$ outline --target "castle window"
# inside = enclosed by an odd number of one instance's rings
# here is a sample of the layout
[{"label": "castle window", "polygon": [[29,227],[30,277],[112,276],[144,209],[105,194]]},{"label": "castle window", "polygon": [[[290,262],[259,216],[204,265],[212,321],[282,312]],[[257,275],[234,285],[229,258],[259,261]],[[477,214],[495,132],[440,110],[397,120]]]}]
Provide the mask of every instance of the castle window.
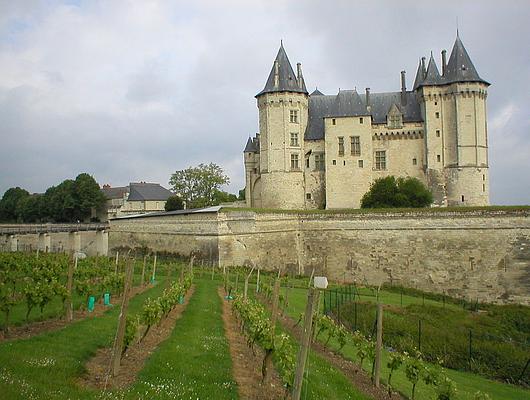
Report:
[{"label": "castle window", "polygon": [[321,154],[316,153],[318,154],[315,154],[315,170],[321,171],[325,170],[325,160],[324,153],[319,153]]},{"label": "castle window", "polygon": [[298,110],[290,110],[290,122],[293,123],[298,123]]},{"label": "castle window", "polygon": [[332,121],[332,125],[336,125],[336,119],[333,118]]},{"label": "castle window", "polygon": [[439,155],[437,155],[437,162],[441,162],[441,156]]},{"label": "castle window", "polygon": [[342,137],[338,137],[338,154],[339,156],[343,156],[344,154],[344,138]]},{"label": "castle window", "polygon": [[440,137],[440,130],[436,130],[436,137]]},{"label": "castle window", "polygon": [[363,117],[360,117],[359,119],[359,123],[362,124],[363,124],[364,120],[363,121]]},{"label": "castle window", "polygon": [[293,147],[297,147],[299,146],[298,133],[296,132],[292,132],[290,135],[290,145]]},{"label": "castle window", "polygon": [[291,170],[299,170],[299,158],[298,154],[291,154]]},{"label": "castle window", "polygon": [[415,158],[412,159],[412,164],[415,165],[417,165],[417,159]]},{"label": "castle window", "polygon": [[363,160],[358,160],[358,166],[359,168],[363,168],[364,167]]},{"label": "castle window", "polygon": [[483,174],[483,181],[485,181],[485,174]]},{"label": "castle window", "polygon": [[386,151],[376,151],[375,154],[375,169],[378,170],[386,170]]},{"label": "castle window", "polygon": [[438,120],[440,118],[440,114],[441,113],[437,112],[436,111],[435,116]]},{"label": "castle window", "polygon": [[346,162],[344,159],[343,164],[343,166],[346,166]]},{"label": "castle window", "polygon": [[461,201],[464,202],[465,200],[464,195],[461,195]]},{"label": "castle window", "polygon": [[434,106],[435,104],[435,106],[439,104],[435,101]]},{"label": "castle window", "polygon": [[310,161],[308,157],[306,160],[306,168],[309,168],[310,166]]},{"label": "castle window", "polygon": [[351,139],[351,155],[354,156],[359,156],[361,155],[360,138],[359,136],[352,136]]},{"label": "castle window", "polygon": [[483,184],[483,192],[485,192],[485,184]]},{"label": "castle window", "polygon": [[336,165],[336,160],[332,160],[332,164],[335,165]]},{"label": "castle window", "polygon": [[311,193],[306,193],[306,198],[307,200],[311,200]]}]

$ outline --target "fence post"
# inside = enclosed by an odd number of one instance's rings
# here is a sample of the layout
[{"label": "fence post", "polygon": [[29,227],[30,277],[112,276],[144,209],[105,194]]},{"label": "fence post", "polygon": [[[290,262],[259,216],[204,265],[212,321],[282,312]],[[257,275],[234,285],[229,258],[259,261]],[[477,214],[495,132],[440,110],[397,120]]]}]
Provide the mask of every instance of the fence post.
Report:
[{"label": "fence post", "polygon": [[315,305],[318,304],[318,290],[314,288],[310,288],[308,294],[308,298],[304,318],[304,328],[302,342],[298,353],[293,388],[293,400],[300,400],[305,366],[311,342],[311,338],[312,322]]},{"label": "fence post", "polygon": [[278,308],[280,289],[280,278],[278,277],[275,282],[274,285],[273,294],[271,322],[273,339],[274,338],[276,325],[276,321],[278,312]]},{"label": "fence post", "polygon": [[74,259],[72,263],[69,263],[68,268],[67,283],[68,301],[66,307],[67,315],[67,319],[69,322],[73,320],[73,301],[72,297],[73,295],[72,291],[73,287],[73,277],[74,269],[77,269],[77,260],[78,262],[77,256],[74,256]]},{"label": "fence post", "polygon": [[471,373],[472,369],[472,331],[470,328],[469,333],[469,370]]},{"label": "fence post", "polygon": [[143,262],[141,278],[141,286],[144,286],[145,282],[145,271],[146,265],[147,255],[144,255]]},{"label": "fence post", "polygon": [[377,306],[377,328],[376,335],[375,364],[374,383],[376,387],[380,387],[380,378],[381,362],[382,340],[382,328],[383,308],[381,302]]},{"label": "fence post", "polygon": [[421,351],[421,344],[422,326],[421,319],[419,319],[418,322],[418,350]]},{"label": "fence post", "polygon": [[260,268],[258,268],[257,273],[256,289],[256,293],[260,292],[259,291],[260,277]]},{"label": "fence post", "polygon": [[129,301],[130,288],[132,280],[133,272],[133,265],[131,260],[129,259],[126,266],[127,267],[126,278],[125,282],[122,302],[121,309],[119,317],[119,322],[112,354],[112,375],[115,376],[119,371],[120,365],[123,346],[123,341],[125,333],[126,323],[126,318]]}]

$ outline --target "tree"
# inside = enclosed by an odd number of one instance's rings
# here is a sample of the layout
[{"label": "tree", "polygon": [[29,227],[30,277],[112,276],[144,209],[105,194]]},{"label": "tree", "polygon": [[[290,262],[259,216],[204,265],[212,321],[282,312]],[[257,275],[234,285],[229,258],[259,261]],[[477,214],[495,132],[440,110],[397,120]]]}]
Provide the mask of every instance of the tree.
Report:
[{"label": "tree", "polygon": [[244,189],[240,189],[238,193],[238,200],[245,200],[246,193],[245,189],[247,188],[242,188]]},{"label": "tree", "polygon": [[100,189],[99,185],[92,176],[86,173],[81,173],[76,178],[74,186],[74,194],[75,204],[74,219],[80,220],[84,220],[90,217],[92,213],[92,210],[97,210],[102,207],[106,200],[105,196]]},{"label": "tree", "polygon": [[234,202],[238,200],[237,196],[234,194],[219,190],[214,190],[213,200],[211,205],[218,205],[222,203],[227,203]]},{"label": "tree", "polygon": [[23,199],[30,196],[29,192],[19,187],[15,187],[7,190],[0,201],[0,220],[5,221],[15,221],[18,219],[17,210],[18,203]]},{"label": "tree", "polygon": [[169,183],[171,185],[173,192],[177,193],[186,203],[189,208],[198,208],[212,205],[214,202],[215,190],[219,190],[221,186],[229,183],[229,178],[219,166],[213,163],[206,165],[201,163],[196,167],[190,167],[186,169],[177,171],[171,176]]},{"label": "tree", "polygon": [[44,196],[39,194],[32,194],[34,195],[27,196],[23,198],[18,202],[16,212],[19,219],[25,222],[30,223],[38,222],[45,218],[43,207],[44,205]]},{"label": "tree", "polygon": [[432,195],[428,190],[418,179],[409,177],[405,178],[396,178],[392,175],[387,177],[378,179],[371,185],[370,189],[363,197],[361,201],[361,208],[384,208],[407,207],[427,207],[433,202]]},{"label": "tree", "polygon": [[167,200],[165,204],[165,211],[169,211],[180,210],[184,209],[184,205],[183,201],[180,197],[175,195],[176,196],[170,196]]}]

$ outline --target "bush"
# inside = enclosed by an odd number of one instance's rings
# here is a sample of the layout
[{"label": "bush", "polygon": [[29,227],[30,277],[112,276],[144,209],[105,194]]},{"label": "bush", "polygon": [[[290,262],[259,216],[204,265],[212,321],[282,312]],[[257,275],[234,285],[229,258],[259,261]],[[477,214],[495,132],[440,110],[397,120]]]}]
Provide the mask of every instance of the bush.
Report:
[{"label": "bush", "polygon": [[416,208],[429,206],[433,200],[432,195],[429,191],[418,179],[409,177],[405,178],[396,178],[392,175],[387,177],[377,179],[371,186],[369,191],[365,193],[361,201],[361,208],[407,208],[412,207]]},{"label": "bush", "polygon": [[167,200],[165,204],[165,211],[169,211],[180,210],[184,209],[184,205],[183,201],[180,197],[175,195],[176,196],[170,196]]}]

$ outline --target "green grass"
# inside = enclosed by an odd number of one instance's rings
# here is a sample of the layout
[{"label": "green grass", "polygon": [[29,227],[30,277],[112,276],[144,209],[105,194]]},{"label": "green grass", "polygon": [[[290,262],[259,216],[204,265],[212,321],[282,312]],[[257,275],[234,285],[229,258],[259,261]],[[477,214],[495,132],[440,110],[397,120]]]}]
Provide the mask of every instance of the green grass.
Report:
[{"label": "green grass", "polygon": [[228,343],[224,335],[221,301],[217,293],[218,283],[206,280],[197,279],[195,292],[182,316],[177,322],[172,334],[158,349],[150,358],[138,378],[138,382],[124,393],[126,398],[189,399],[237,399],[237,386],[231,375],[232,366]]},{"label": "green grass", "polygon": [[[64,399],[69,398],[76,399],[93,398],[97,392],[80,388],[76,383],[76,378],[83,374],[85,362],[93,356],[98,348],[110,346],[115,333],[119,311],[119,307],[115,307],[103,315],[97,318],[89,318],[74,323],[58,331],[50,332],[28,339],[0,343],[0,392],[5,399]],[[158,285],[146,292],[131,299],[129,309],[131,313],[139,311],[144,300],[149,296],[155,297],[161,293],[164,285]]]},{"label": "green grass", "polygon": [[[490,380],[474,374],[447,369],[447,375],[456,382],[459,393],[458,399],[472,400],[475,393],[479,390],[489,394],[494,400],[530,399],[530,391],[526,390],[522,388]],[[291,317],[296,318],[304,311],[307,295],[307,290],[303,289],[290,289],[288,297],[289,305],[287,312]],[[393,374],[392,381],[393,386],[403,394],[410,395],[411,386],[405,376],[403,368]],[[421,382],[416,389],[417,397],[423,399],[433,398],[434,394],[434,390]],[[343,348],[342,353],[345,357],[354,361],[359,361],[355,353],[356,351],[350,343]],[[389,353],[385,350],[383,353],[383,364],[382,373],[383,381],[387,381],[388,373],[386,366]],[[333,349],[338,349],[338,345],[333,339],[329,344]],[[372,369],[365,360],[364,367],[367,371]],[[323,302],[321,298],[320,309],[322,310]]]}]

